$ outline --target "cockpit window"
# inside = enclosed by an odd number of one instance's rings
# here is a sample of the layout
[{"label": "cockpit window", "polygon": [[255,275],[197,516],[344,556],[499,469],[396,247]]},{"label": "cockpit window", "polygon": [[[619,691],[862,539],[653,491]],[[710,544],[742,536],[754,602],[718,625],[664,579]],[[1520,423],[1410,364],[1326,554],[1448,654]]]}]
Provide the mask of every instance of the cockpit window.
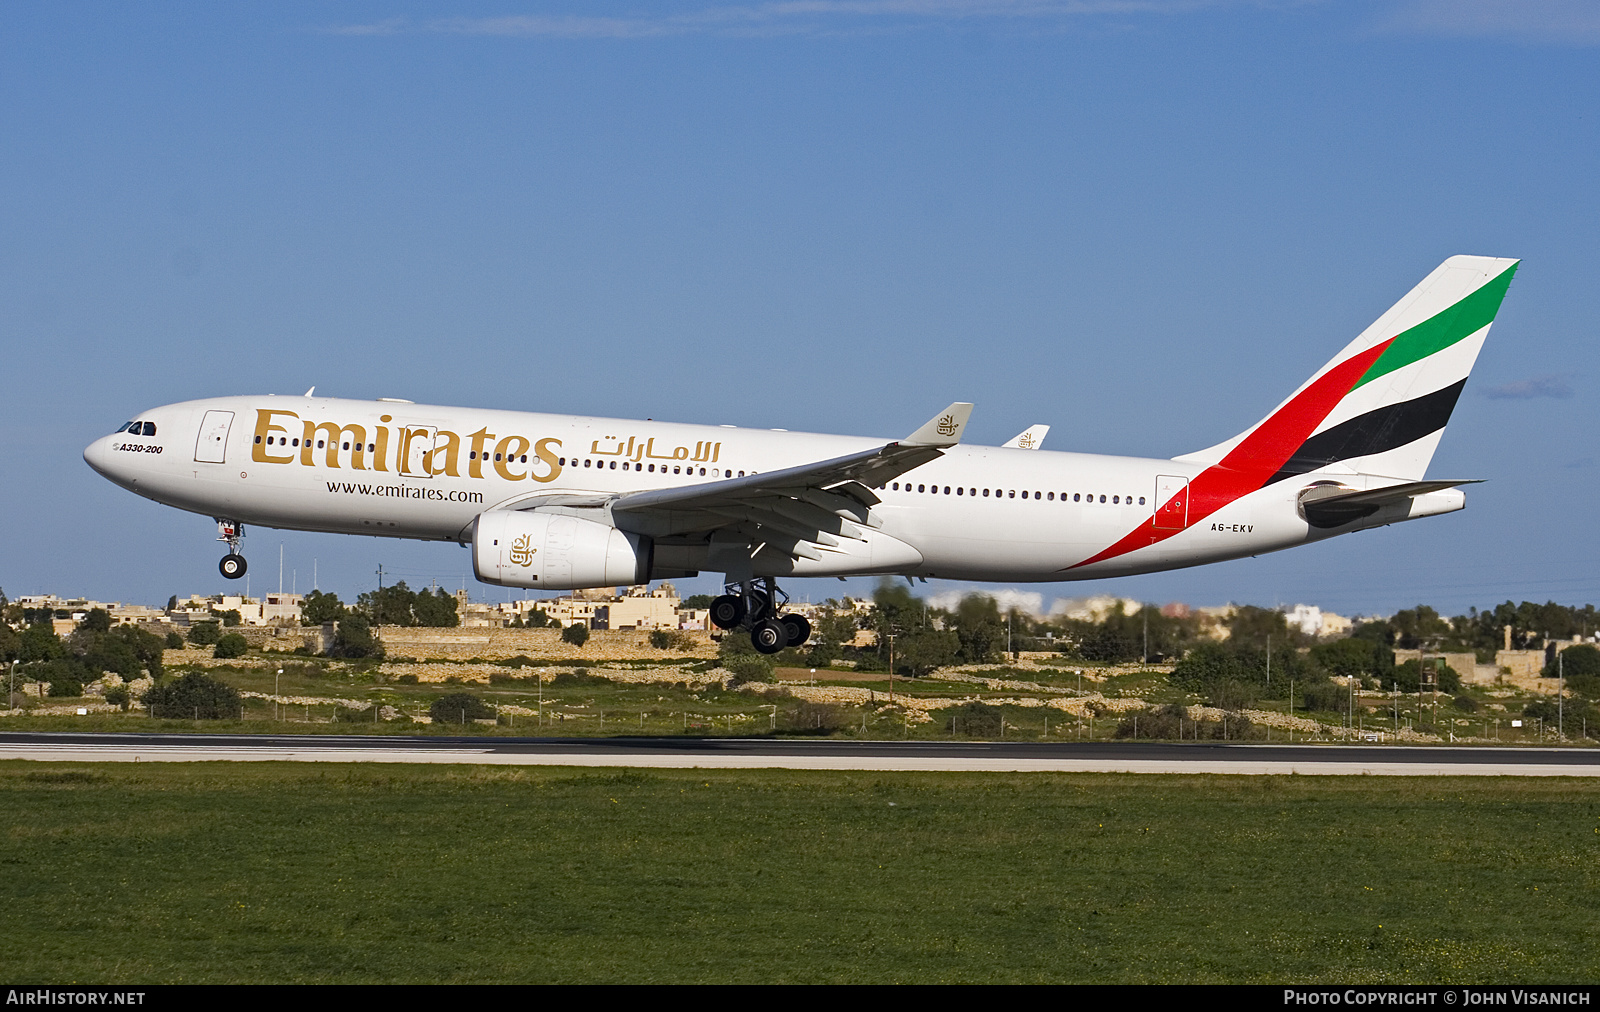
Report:
[{"label": "cockpit window", "polygon": [[154,423],[146,420],[142,425],[142,434],[145,436],[154,436],[156,433],[156,427]]},{"label": "cockpit window", "polygon": [[130,421],[124,423],[116,430],[114,434],[119,434],[128,431],[138,424],[137,422]]}]

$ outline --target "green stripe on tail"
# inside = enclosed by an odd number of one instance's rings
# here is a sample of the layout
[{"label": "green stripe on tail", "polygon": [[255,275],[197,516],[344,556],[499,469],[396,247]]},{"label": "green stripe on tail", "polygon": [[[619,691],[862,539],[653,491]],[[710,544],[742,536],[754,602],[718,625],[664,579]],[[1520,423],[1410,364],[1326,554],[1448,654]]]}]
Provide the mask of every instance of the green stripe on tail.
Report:
[{"label": "green stripe on tail", "polygon": [[1387,349],[1351,389],[1356,389],[1368,382],[1425,358],[1466,338],[1492,323],[1505,296],[1518,264],[1514,264],[1500,275],[1448,308],[1397,336]]}]

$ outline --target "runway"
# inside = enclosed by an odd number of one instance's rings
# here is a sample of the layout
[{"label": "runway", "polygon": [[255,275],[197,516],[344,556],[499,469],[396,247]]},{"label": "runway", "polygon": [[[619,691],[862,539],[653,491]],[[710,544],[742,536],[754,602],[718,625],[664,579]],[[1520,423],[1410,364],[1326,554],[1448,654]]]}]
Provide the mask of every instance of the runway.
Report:
[{"label": "runway", "polygon": [[1439,776],[1600,776],[1600,749],[1121,742],[876,742],[698,738],[508,738],[297,735],[132,734],[0,732],[0,759],[90,762],[351,762],[669,768],[755,768],[882,771],[940,771]]}]

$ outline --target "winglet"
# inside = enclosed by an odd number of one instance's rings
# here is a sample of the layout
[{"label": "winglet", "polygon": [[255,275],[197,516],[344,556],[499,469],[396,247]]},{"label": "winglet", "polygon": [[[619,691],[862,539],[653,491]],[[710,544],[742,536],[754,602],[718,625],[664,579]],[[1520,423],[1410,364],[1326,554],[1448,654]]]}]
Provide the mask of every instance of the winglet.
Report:
[{"label": "winglet", "polygon": [[959,443],[974,404],[956,401],[899,443],[903,446],[927,446],[938,447],[953,446]]},{"label": "winglet", "polygon": [[1001,448],[1034,449],[1039,449],[1050,428],[1049,425],[1036,423],[1003,444]]}]

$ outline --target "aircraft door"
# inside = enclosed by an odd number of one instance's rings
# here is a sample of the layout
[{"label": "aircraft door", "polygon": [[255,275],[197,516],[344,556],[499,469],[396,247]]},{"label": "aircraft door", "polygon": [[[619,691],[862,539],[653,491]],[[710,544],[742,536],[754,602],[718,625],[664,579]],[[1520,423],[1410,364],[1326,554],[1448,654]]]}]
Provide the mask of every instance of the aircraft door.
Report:
[{"label": "aircraft door", "polygon": [[194,460],[198,462],[224,463],[226,444],[234,413],[226,410],[207,410],[204,415],[197,438]]},{"label": "aircraft door", "polygon": [[430,466],[437,436],[437,429],[433,427],[406,427],[401,429],[401,436],[404,445],[401,455],[401,473],[413,477],[423,477],[430,478],[434,476]]},{"label": "aircraft door", "polygon": [[1158,476],[1155,499],[1156,504],[1153,521],[1154,528],[1164,530],[1182,530],[1188,526],[1189,487],[1187,479],[1180,476]]}]

